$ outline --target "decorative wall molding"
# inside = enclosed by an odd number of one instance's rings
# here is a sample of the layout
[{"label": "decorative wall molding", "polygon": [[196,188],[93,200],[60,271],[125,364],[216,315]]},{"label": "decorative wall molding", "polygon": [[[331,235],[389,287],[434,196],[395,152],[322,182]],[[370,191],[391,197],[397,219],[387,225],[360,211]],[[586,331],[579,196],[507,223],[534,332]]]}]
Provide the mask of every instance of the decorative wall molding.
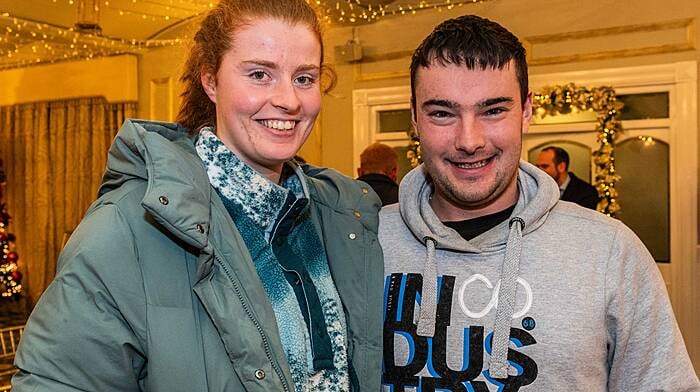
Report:
[{"label": "decorative wall molding", "polygon": [[366,73],[362,71],[362,64],[353,64],[353,81],[357,82],[361,82],[381,80],[403,78],[409,78],[410,74],[408,70],[404,71],[386,72],[368,72]]},{"label": "decorative wall molding", "polygon": [[683,19],[656,23],[640,24],[543,35],[527,37],[523,40],[528,54],[528,64],[532,66],[614,58],[657,54],[695,50],[695,23],[693,18]]},{"label": "decorative wall molding", "polygon": [[[695,34],[695,20],[690,18],[661,22],[620,26],[526,37],[523,41],[528,53],[528,65],[534,66],[586,61],[687,51],[696,49]],[[398,50],[390,52],[365,54],[360,61],[352,65],[354,81],[359,82],[410,77],[408,70],[375,72],[366,70],[370,66],[379,63],[408,59],[412,56],[413,50]]]},{"label": "decorative wall molding", "polygon": [[149,118],[162,121],[174,121],[173,108],[173,97],[174,93],[172,77],[163,77],[163,78],[150,79],[149,88],[150,101],[149,108]]}]

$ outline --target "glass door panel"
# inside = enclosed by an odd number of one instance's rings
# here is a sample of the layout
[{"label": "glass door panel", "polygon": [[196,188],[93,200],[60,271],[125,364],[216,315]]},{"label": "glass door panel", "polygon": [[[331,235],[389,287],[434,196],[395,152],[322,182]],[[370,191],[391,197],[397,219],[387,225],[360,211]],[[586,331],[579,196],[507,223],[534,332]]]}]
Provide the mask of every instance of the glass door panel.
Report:
[{"label": "glass door panel", "polygon": [[617,142],[615,151],[617,172],[623,178],[616,186],[619,193],[619,201],[623,211],[618,217],[637,234],[649,250],[657,262],[670,262],[670,255],[669,166],[669,146],[664,142],[649,136],[638,136]]}]

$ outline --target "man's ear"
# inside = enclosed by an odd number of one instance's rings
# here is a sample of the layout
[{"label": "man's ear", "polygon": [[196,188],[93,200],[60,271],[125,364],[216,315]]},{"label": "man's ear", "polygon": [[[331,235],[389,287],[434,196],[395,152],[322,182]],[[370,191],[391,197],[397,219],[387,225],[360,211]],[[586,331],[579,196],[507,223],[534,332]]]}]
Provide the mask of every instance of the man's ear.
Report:
[{"label": "man's ear", "polygon": [[390,178],[395,182],[397,181],[397,176],[398,172],[397,167],[393,167],[389,172],[387,175]]},{"label": "man's ear", "polygon": [[417,135],[418,135],[417,118],[417,114],[415,106],[415,99],[413,99],[412,98],[410,107],[411,113],[411,124]]},{"label": "man's ear", "polygon": [[533,112],[532,105],[532,91],[528,91],[528,93],[524,103],[523,102],[522,121],[522,133],[525,134],[528,132]]},{"label": "man's ear", "polygon": [[560,162],[560,163],[555,166],[557,166],[557,170],[562,173],[566,173],[568,168],[566,167],[566,163],[564,162]]},{"label": "man's ear", "polygon": [[203,70],[200,74],[200,81],[203,89],[211,101],[216,105],[216,79],[215,75],[208,71]]}]

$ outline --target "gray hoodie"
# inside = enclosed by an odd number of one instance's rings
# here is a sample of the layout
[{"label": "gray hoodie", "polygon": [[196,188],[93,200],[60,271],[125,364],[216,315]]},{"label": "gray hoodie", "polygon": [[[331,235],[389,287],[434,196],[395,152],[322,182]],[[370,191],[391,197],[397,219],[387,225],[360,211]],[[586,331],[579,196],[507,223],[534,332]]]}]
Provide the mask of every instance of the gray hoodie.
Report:
[{"label": "gray hoodie", "polygon": [[469,241],[441,223],[429,205],[432,186],[421,166],[410,172],[400,184],[399,204],[386,207],[380,213],[380,237],[385,259],[384,370],[383,384],[386,391],[418,390],[423,391],[588,391],[700,391],[700,385],[692,367],[660,274],[650,254],[635,234],[620,222],[571,203],[560,201],[558,186],[548,175],[526,162],[521,162],[518,180],[519,198],[511,217],[490,230]]}]

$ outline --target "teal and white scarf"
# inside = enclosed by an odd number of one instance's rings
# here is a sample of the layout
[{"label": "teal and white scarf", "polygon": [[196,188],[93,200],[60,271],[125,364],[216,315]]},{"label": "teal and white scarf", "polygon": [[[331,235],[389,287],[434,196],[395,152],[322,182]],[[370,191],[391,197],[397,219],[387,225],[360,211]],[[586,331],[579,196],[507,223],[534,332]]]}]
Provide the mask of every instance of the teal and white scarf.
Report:
[{"label": "teal and white scarf", "polygon": [[292,231],[303,240],[295,241],[305,259],[305,265],[318,294],[333,352],[333,369],[315,370],[313,366],[313,353],[309,334],[295,294],[273,252],[271,245],[275,225],[287,211],[289,199],[309,198],[303,175],[298,167],[294,166],[296,173],[285,180],[281,186],[273,183],[243,162],[218,139],[211,128],[203,128],[196,142],[196,149],[206,168],[210,182],[220,195],[247,245],[257,271],[274,311],[282,344],[286,354],[297,392],[316,391],[349,391],[346,326],[345,317],[338,294],[330,274],[324,249],[308,213],[301,214]]}]

